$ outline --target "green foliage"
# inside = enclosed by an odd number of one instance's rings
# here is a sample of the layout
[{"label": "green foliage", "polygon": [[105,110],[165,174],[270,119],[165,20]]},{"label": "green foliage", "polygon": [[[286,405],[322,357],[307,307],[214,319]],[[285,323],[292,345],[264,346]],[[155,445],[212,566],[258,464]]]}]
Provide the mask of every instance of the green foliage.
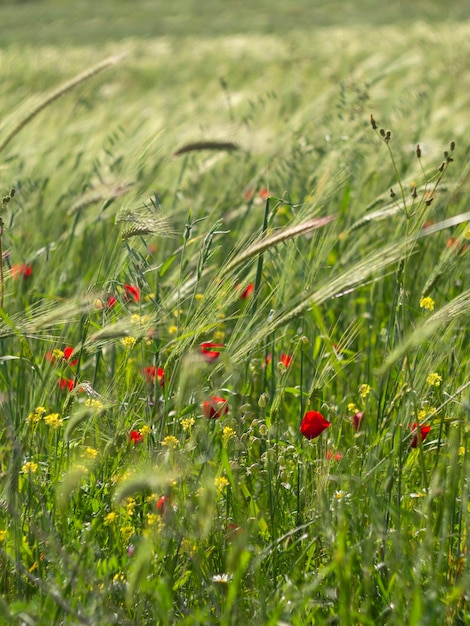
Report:
[{"label": "green foliage", "polygon": [[[99,3],[95,24],[106,23],[102,40],[119,39],[128,20],[128,37],[102,53],[126,55],[99,77],[93,29],[72,30],[67,46],[51,20],[48,47],[19,46],[37,10],[63,15],[63,2],[9,3],[8,11],[25,21],[9,27],[2,51],[1,154],[0,183],[7,202],[2,217],[4,307],[0,311],[0,406],[4,427],[0,433],[0,622],[16,624],[256,624],[300,626],[306,624],[465,624],[470,622],[468,549],[470,453],[469,440],[469,260],[467,63],[470,50],[469,23],[443,22],[436,4],[415,5],[439,23],[439,30],[424,21],[382,24],[365,1],[354,6],[363,24],[346,27],[337,16],[334,28],[308,30],[303,11],[321,11],[320,3],[299,3],[297,17],[282,4],[271,28],[241,30],[247,17],[216,16],[203,34],[190,35],[191,11],[172,21],[173,2],[162,7],[162,23],[175,25],[166,37],[141,39],[133,2]],[[306,411],[320,412],[331,424],[309,441],[299,431]],[[66,15],[92,17],[87,2],[74,4]],[[260,1],[250,13],[258,21],[271,6]],[[386,8],[397,19],[396,2]],[[463,5],[448,4],[457,16]],[[153,3],[140,3],[145,16]]]}]

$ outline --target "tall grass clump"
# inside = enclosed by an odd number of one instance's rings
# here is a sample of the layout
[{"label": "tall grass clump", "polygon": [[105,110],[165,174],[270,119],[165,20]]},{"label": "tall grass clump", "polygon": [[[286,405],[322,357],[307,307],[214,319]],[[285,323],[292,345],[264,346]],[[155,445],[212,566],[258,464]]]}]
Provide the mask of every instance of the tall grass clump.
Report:
[{"label": "tall grass clump", "polygon": [[[64,85],[11,114],[0,130],[2,203],[1,224],[0,397],[3,426],[0,435],[0,624],[259,624],[299,626],[305,624],[465,624],[470,621],[468,548],[470,448],[469,287],[468,124],[461,96],[434,56],[434,74],[409,64],[408,54],[423,62],[429,45],[461,67],[468,51],[468,27],[437,34],[418,23],[412,41],[390,25],[371,33],[366,46],[361,31],[318,33],[319,48],[313,54],[306,34],[223,41],[215,55],[213,42],[126,42],[127,57],[98,77],[109,61],[71,80],[56,51],[42,61],[54,65]],[[203,99],[197,96],[217,55],[240,83],[236,90],[227,79],[209,82]],[[168,102],[146,110],[150,70],[155,69]],[[322,72],[308,83],[313,55]],[[239,55],[254,63],[241,72]],[[155,66],[155,49],[168,63]],[[336,54],[342,40],[347,58]],[[445,102],[449,114],[436,116]]]}]

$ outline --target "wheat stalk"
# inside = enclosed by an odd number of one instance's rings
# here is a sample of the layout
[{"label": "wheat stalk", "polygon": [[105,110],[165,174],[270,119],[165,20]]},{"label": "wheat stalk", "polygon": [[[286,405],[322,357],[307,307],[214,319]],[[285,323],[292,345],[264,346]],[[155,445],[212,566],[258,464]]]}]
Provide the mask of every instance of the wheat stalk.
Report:
[{"label": "wheat stalk", "polygon": [[115,55],[106,59],[100,63],[81,73],[50,92],[22,119],[21,118],[0,144],[0,152],[4,150],[17,134],[44,109],[63,95],[67,93],[75,87],[81,84],[102,71],[120,61],[123,55]]}]

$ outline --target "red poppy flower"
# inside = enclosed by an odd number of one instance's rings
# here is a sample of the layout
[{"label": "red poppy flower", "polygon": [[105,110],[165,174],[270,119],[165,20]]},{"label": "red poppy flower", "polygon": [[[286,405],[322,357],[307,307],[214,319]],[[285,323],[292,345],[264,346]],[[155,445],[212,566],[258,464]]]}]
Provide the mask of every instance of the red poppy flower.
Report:
[{"label": "red poppy flower", "polygon": [[270,195],[269,191],[265,188],[261,188],[259,192],[259,196],[263,199],[266,199],[271,196]]},{"label": "red poppy flower", "polygon": [[[427,425],[421,425],[419,429],[420,438],[422,442],[425,440],[431,429],[431,427]],[[414,430],[414,435],[410,444],[411,448],[416,448],[418,445],[418,440],[417,425],[415,422],[412,427],[413,432]]]},{"label": "red poppy flower", "polygon": [[[279,361],[281,363],[287,368],[291,365],[292,359],[291,355],[285,354],[281,354]],[[272,355],[268,354],[266,358],[266,364],[268,365],[271,363],[272,359]]]},{"label": "red poppy flower", "polygon": [[165,512],[166,508],[169,503],[169,497],[164,495],[159,498],[159,499],[156,504],[156,509],[162,516]]},{"label": "red poppy flower", "polygon": [[353,427],[355,431],[358,431],[360,427],[361,423],[362,420],[364,416],[364,412],[357,412],[352,418]]},{"label": "red poppy flower", "polygon": [[124,289],[125,291],[124,296],[127,301],[128,301],[132,298],[137,304],[140,300],[140,291],[139,287],[132,285],[128,284],[124,284]]},{"label": "red poppy flower", "polygon": [[29,265],[23,263],[21,264],[16,264],[12,266],[11,270],[13,279],[19,279],[21,278],[25,280],[31,276],[32,272],[32,267]]},{"label": "red poppy flower", "polygon": [[220,354],[220,350],[223,346],[223,344],[219,344],[210,342],[205,342],[200,344],[200,350],[202,355],[204,359],[207,363],[213,363],[219,358]]},{"label": "red poppy flower", "polygon": [[240,295],[240,298],[244,300],[249,298],[252,296],[254,289],[254,285],[253,283],[249,283],[243,290]]},{"label": "red poppy flower", "polygon": [[145,440],[144,439],[144,438],[140,432],[135,430],[131,430],[129,434],[129,442],[133,442],[134,446],[134,447],[138,444]]},{"label": "red poppy flower", "polygon": [[467,244],[460,241],[459,238],[455,237],[449,237],[446,243],[446,247],[450,249],[454,249],[457,252],[464,252],[467,248]]},{"label": "red poppy flower", "polygon": [[45,354],[45,358],[48,362],[53,363],[57,362],[56,361],[56,358],[52,351],[47,351]]},{"label": "red poppy flower", "polygon": [[75,387],[75,383],[73,379],[68,379],[62,378],[58,380],[58,384],[61,390],[69,389],[68,390],[68,391],[72,391]]},{"label": "red poppy flower", "polygon": [[304,416],[301,423],[300,430],[303,436],[310,440],[317,437],[326,429],[332,424],[325,419],[321,413],[314,411],[308,411]]},{"label": "red poppy flower", "polygon": [[342,459],[342,453],[340,452],[333,453],[332,451],[328,450],[327,453],[327,459],[329,460],[333,460],[338,461]]},{"label": "red poppy flower", "polygon": [[64,356],[64,359],[68,361],[71,366],[74,366],[78,364],[78,359],[75,359],[71,361],[69,361],[71,356],[72,356],[74,349],[73,347],[69,346],[63,349]]},{"label": "red poppy flower", "polygon": [[229,410],[229,406],[226,399],[221,397],[213,396],[210,399],[205,401],[202,406],[202,411],[204,416],[209,419],[219,419],[222,415],[227,414]]},{"label": "red poppy flower", "polygon": [[243,529],[234,522],[229,522],[227,525],[227,533],[225,537],[227,539],[231,541],[232,541],[243,532]]},{"label": "red poppy flower", "polygon": [[153,384],[157,377],[159,383],[162,388],[165,382],[164,377],[164,370],[160,367],[153,366],[149,366],[144,368],[143,373],[147,383]]},{"label": "red poppy flower", "polygon": [[114,307],[117,301],[115,297],[111,295],[110,295],[107,300],[107,309],[110,309]]}]

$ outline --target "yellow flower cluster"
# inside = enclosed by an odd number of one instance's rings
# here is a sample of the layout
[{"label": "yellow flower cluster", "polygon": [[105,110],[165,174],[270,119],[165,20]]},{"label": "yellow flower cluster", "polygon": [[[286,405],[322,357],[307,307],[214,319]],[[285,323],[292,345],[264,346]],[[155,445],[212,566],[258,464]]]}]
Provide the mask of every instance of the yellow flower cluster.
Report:
[{"label": "yellow flower cluster", "polygon": [[151,427],[147,425],[144,425],[139,431],[140,434],[144,437],[150,434],[152,431]]},{"label": "yellow flower cluster", "polygon": [[434,309],[435,304],[434,300],[430,297],[429,296],[425,297],[420,298],[420,304],[419,302],[420,307],[426,310],[433,311]]},{"label": "yellow flower cluster", "polygon": [[59,415],[58,413],[52,413],[50,414],[45,416],[44,418],[44,422],[49,426],[55,430],[56,429],[60,428],[61,424],[62,424],[63,420]]},{"label": "yellow flower cluster", "polygon": [[103,404],[100,400],[92,398],[90,398],[86,400],[84,404],[86,407],[93,408],[100,410],[103,408]]},{"label": "yellow flower cluster", "polygon": [[224,427],[222,435],[224,444],[225,444],[231,439],[237,436],[235,430],[230,427],[226,426],[227,427]]},{"label": "yellow flower cluster", "polygon": [[3,542],[5,540],[7,533],[7,531],[5,530],[0,530],[0,542]]},{"label": "yellow flower cluster", "polygon": [[439,387],[442,381],[442,377],[437,373],[434,372],[429,374],[426,380],[427,384],[431,386]]},{"label": "yellow flower cluster", "polygon": [[229,485],[229,483],[228,479],[224,476],[220,476],[215,479],[214,483],[218,491],[222,493],[223,489]]},{"label": "yellow flower cluster", "polygon": [[129,525],[127,525],[120,528],[120,532],[122,536],[124,541],[125,541],[129,540],[132,535],[134,534],[134,530],[133,526]]},{"label": "yellow flower cluster", "polygon": [[162,446],[165,446],[169,448],[169,449],[173,449],[179,444],[179,440],[175,437],[171,435],[169,435],[164,438],[164,439],[161,443]]},{"label": "yellow flower cluster", "polygon": [[347,408],[349,413],[354,413],[354,414],[359,412],[359,409],[355,403],[351,402],[352,403],[349,403]]},{"label": "yellow flower cluster", "polygon": [[99,452],[95,449],[91,447],[88,447],[84,450],[83,455],[84,457],[91,460],[96,458],[98,456]]},{"label": "yellow flower cluster", "polygon": [[144,325],[149,321],[150,317],[147,315],[141,316],[137,314],[132,314],[130,320],[132,324],[139,324]]},{"label": "yellow flower cluster", "polygon": [[188,417],[190,418],[185,418],[181,420],[183,431],[190,431],[193,426],[194,426],[195,422],[195,418],[193,417]]},{"label": "yellow flower cluster", "polygon": [[155,526],[159,519],[161,519],[157,515],[153,513],[149,513],[147,516],[147,524],[149,527],[154,526]]},{"label": "yellow flower cluster", "polygon": [[136,504],[136,500],[132,497],[128,497],[125,501],[125,505],[126,511],[129,516],[133,516],[135,508],[137,503]]},{"label": "yellow flower cluster", "polygon": [[359,393],[362,400],[366,400],[365,399],[370,393],[371,389],[370,385],[366,384],[361,384],[359,388]]},{"label": "yellow flower cluster", "polygon": [[112,524],[115,520],[117,516],[117,513],[113,511],[112,511],[105,516],[104,521],[105,524]]},{"label": "yellow flower cluster", "polygon": [[47,412],[45,408],[41,406],[38,406],[33,412],[29,414],[26,421],[30,425],[38,423],[46,413]]},{"label": "yellow flower cluster", "polygon": [[134,346],[136,342],[136,337],[132,337],[128,336],[130,337],[124,337],[120,340],[125,349],[130,351]]},{"label": "yellow flower cluster", "polygon": [[34,474],[38,471],[38,467],[39,467],[37,463],[31,461],[27,461],[22,467],[22,471],[23,473]]}]

